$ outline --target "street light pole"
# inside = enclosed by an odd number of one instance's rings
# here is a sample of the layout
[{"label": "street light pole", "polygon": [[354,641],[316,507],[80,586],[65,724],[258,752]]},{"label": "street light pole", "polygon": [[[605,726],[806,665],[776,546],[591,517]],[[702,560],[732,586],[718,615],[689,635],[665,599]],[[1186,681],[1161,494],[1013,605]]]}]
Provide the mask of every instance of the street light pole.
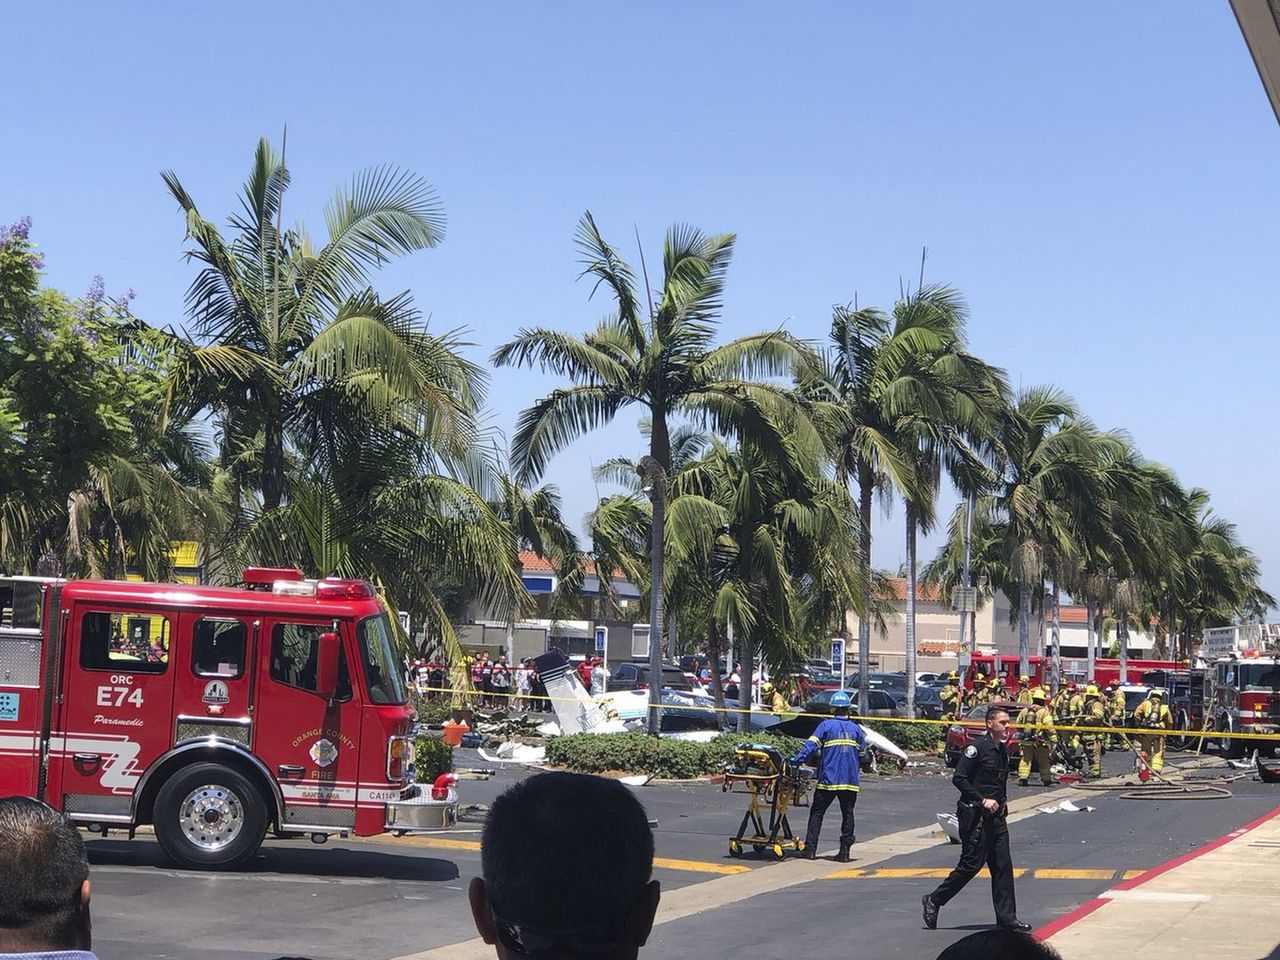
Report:
[{"label": "street light pole", "polygon": [[663,631],[663,530],[665,519],[666,471],[654,457],[646,455],[638,462],[637,471],[642,481],[642,490],[648,494],[652,505],[650,590],[651,594],[649,633],[649,671],[650,675],[648,732],[655,736],[659,734],[661,722],[661,698]]}]

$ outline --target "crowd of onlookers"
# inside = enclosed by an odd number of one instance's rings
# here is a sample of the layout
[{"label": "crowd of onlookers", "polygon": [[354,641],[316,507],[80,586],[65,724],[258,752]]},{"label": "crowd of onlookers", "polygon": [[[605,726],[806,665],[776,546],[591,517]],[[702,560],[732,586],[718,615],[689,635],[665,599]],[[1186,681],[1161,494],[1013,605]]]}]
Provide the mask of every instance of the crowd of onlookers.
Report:
[{"label": "crowd of onlookers", "polygon": [[[520,712],[548,712],[552,709],[546,688],[532,658],[524,658],[512,664],[504,652],[493,659],[486,650],[466,659],[472,689],[478,694],[480,702],[484,707]],[[437,662],[420,662],[414,667],[418,690],[429,698],[445,696],[451,688],[448,665]],[[601,657],[587,657],[577,664],[575,671],[585,689],[593,695],[605,693],[608,687],[608,673]]]}]

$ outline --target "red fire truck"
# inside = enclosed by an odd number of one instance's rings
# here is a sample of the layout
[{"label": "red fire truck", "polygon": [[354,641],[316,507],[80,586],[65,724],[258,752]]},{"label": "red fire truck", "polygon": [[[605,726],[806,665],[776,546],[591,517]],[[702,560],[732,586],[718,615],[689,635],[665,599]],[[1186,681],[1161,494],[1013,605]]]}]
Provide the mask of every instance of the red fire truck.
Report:
[{"label": "red fire truck", "polygon": [[1209,668],[1206,720],[1212,730],[1222,733],[1276,734],[1276,740],[1248,740],[1218,737],[1219,752],[1228,758],[1239,758],[1256,747],[1267,753],[1280,743],[1280,658],[1253,650],[1245,650],[1238,656],[1219,657]]},{"label": "red fire truck", "polygon": [[25,794],[44,800],[90,831],[128,830],[150,823],[164,852],[185,867],[230,869],[252,857],[269,830],[278,837],[365,835],[442,828],[456,821],[457,797],[451,786],[425,797],[411,781],[413,715],[392,650],[390,616],[368,582],[344,579],[306,580],[297,569],[248,568],[239,588],[100,581],[8,582],[9,605],[0,624],[0,795]]},{"label": "red fire truck", "polygon": [[[972,687],[977,673],[982,673],[987,681],[998,674],[1002,678],[1005,690],[1016,694],[1018,689],[1019,659],[1017,655],[973,653],[971,657],[969,666],[963,679],[963,686],[967,689]],[[1029,656],[1028,661],[1032,686],[1039,685],[1045,681],[1048,658],[1040,656]]]}]

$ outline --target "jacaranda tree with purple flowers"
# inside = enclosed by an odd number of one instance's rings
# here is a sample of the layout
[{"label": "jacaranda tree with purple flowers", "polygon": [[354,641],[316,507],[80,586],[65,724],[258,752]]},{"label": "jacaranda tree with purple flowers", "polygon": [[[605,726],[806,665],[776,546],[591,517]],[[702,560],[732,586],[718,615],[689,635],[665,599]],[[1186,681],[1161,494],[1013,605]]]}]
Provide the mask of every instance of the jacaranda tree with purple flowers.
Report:
[{"label": "jacaranda tree with purple flowers", "polygon": [[42,555],[56,555],[65,574],[121,577],[129,567],[157,579],[171,574],[170,541],[192,536],[196,527],[217,525],[217,503],[206,495],[207,470],[200,446],[177,419],[161,427],[172,338],[146,326],[128,311],[133,292],[109,299],[102,277],[93,277],[84,296],[74,299],[40,284],[42,258],[30,239],[31,221],[26,217],[0,230],[0,566],[9,571],[31,572]]}]

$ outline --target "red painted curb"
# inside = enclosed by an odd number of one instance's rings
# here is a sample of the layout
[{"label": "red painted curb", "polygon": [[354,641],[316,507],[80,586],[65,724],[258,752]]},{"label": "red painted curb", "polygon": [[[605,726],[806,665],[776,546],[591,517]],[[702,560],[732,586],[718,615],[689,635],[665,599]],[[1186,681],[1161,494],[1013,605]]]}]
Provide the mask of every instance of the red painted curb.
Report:
[{"label": "red painted curb", "polygon": [[[1246,834],[1280,815],[1280,805],[1271,811],[1200,847],[1180,855],[1150,869],[1132,879],[1117,884],[1111,889],[1122,890],[1131,890],[1166,872],[1204,855]],[[1093,898],[1061,917],[1035,930],[1032,934],[1037,940],[1044,941],[1092,913],[1112,900],[1103,898]]]}]

